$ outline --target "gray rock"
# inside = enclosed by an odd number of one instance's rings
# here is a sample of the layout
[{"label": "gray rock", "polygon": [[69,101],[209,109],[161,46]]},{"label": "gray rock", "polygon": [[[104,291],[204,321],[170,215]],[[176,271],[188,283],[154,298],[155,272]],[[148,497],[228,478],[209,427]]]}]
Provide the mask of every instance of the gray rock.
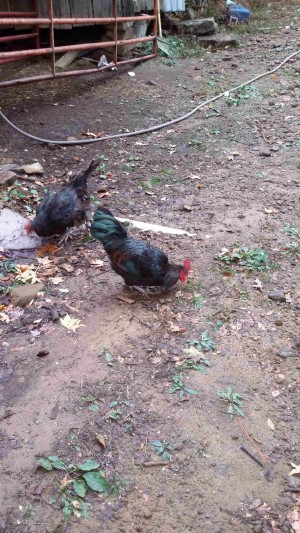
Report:
[{"label": "gray rock", "polygon": [[39,162],[36,162],[31,164],[25,165],[21,167],[25,173],[30,175],[33,174],[43,174],[44,170],[42,166]]},{"label": "gray rock", "polygon": [[38,293],[44,289],[44,283],[38,283],[36,284],[26,285],[15,287],[10,293],[10,297],[12,302],[15,306],[24,307],[29,304],[32,300],[36,298]]},{"label": "gray rock", "polygon": [[284,359],[291,357],[295,357],[296,355],[296,353],[290,348],[283,348],[279,353],[278,351],[278,356]]},{"label": "gray rock", "polygon": [[7,208],[0,210],[0,245],[6,250],[18,250],[33,249],[41,246],[42,239],[33,233],[28,236],[25,231],[25,225],[26,221],[23,216]]},{"label": "gray rock", "polygon": [[236,47],[238,43],[236,36],[232,35],[226,35],[216,34],[218,35],[214,35],[203,37],[197,37],[197,41],[200,46],[207,47],[212,46],[218,48],[232,47]]},{"label": "gray rock", "polygon": [[282,302],[280,303],[286,302],[286,297],[283,291],[274,291],[268,295],[269,299],[274,300],[272,301]]},{"label": "gray rock", "polygon": [[271,152],[269,148],[264,148],[259,151],[259,156],[268,157],[272,156],[271,155]]},{"label": "gray rock", "polygon": [[11,171],[7,171],[3,170],[1,171],[0,172],[0,189],[3,189],[10,186],[15,182],[16,178],[17,177],[15,173]]},{"label": "gray rock", "polygon": [[207,35],[211,34],[215,32],[215,22],[213,18],[203,18],[205,19],[183,20],[185,21],[176,22],[176,26],[179,33],[191,34],[199,36],[202,35]]},{"label": "gray rock", "polygon": [[21,168],[17,165],[12,163],[10,164],[6,164],[0,165],[0,171],[16,171]]}]

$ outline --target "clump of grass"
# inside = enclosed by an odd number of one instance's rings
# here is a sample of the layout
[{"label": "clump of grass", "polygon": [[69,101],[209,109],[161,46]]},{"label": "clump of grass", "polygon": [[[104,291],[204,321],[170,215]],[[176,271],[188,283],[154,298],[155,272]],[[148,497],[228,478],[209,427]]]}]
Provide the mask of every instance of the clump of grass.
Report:
[{"label": "clump of grass", "polygon": [[259,248],[251,249],[245,246],[236,245],[232,248],[223,250],[222,253],[217,256],[217,258],[226,264],[231,264],[235,263],[245,267],[251,271],[267,271],[270,267],[270,262],[268,254],[264,250]]}]

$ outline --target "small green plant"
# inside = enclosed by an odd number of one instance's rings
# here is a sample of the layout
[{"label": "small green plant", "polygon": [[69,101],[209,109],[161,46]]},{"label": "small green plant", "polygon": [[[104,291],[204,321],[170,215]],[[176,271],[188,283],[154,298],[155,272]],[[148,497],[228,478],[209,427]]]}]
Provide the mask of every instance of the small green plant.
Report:
[{"label": "small green plant", "polygon": [[161,186],[163,183],[162,179],[156,176],[153,176],[151,179],[151,183],[153,187],[157,186]]},{"label": "small green plant", "polygon": [[298,227],[292,225],[288,223],[285,223],[282,231],[287,235],[293,237],[298,237],[299,235],[299,231]]},{"label": "small green plant", "polygon": [[206,298],[202,296],[198,295],[193,295],[191,301],[195,309],[198,310],[202,308],[206,301]]},{"label": "small green plant", "polygon": [[24,510],[23,517],[23,521],[27,524],[29,520],[33,517],[36,511],[35,510],[31,505],[26,505]]},{"label": "small green plant", "polygon": [[120,409],[116,409],[109,411],[106,416],[106,418],[114,420],[118,420],[121,416],[123,413],[124,412]]},{"label": "small green plant", "polygon": [[102,350],[98,353],[98,357],[102,357],[104,354],[107,363],[109,366],[113,366],[113,357],[109,350],[107,346],[104,346]]},{"label": "small green plant", "polygon": [[172,383],[168,390],[170,394],[174,393],[179,392],[179,397],[181,398],[185,396],[187,394],[194,395],[198,392],[194,390],[189,388],[186,388],[184,382],[183,372],[179,372],[174,375],[172,379]]},{"label": "small green plant", "polygon": [[244,86],[237,90],[237,91],[230,93],[225,93],[226,101],[228,106],[238,106],[246,100],[248,99],[257,97],[257,89],[255,85],[251,85],[247,86]]},{"label": "small green plant", "polygon": [[218,389],[217,394],[220,399],[228,404],[227,411],[228,415],[232,418],[236,415],[238,415],[242,417],[244,417],[244,413],[242,408],[244,405],[243,399],[242,395],[238,393],[234,393],[231,387],[228,386],[225,392],[219,390]]},{"label": "small green plant", "polygon": [[91,394],[88,395],[82,398],[83,400],[89,404],[89,410],[94,411],[99,411],[100,409],[100,403],[98,402],[96,397]]},{"label": "small green plant", "polygon": [[[107,496],[111,494],[118,495],[121,490],[122,492],[129,481],[121,481],[117,472],[111,482],[105,476],[105,472],[99,469],[100,464],[92,458],[87,459],[78,465],[68,464],[57,456],[41,457],[38,462],[39,466],[48,471],[55,470],[63,470],[68,472],[61,482],[56,496],[60,499],[63,516],[68,520],[73,516],[80,518],[88,518],[90,504],[84,500],[89,490],[97,493],[101,493]],[[56,498],[54,498],[51,503],[56,503]]]},{"label": "small green plant", "polygon": [[190,342],[189,343],[190,346],[194,346],[198,351],[208,351],[212,350],[212,352],[215,348],[215,344],[214,342],[209,335],[207,331],[203,331],[201,334],[201,338],[200,340],[196,339]]},{"label": "small green plant", "polygon": [[161,456],[163,461],[170,461],[171,457],[171,453],[174,449],[174,445],[170,444],[167,440],[167,439],[162,440],[164,441],[154,440],[150,441],[152,448],[157,455]]},{"label": "small green plant", "polygon": [[259,248],[253,249],[253,250],[245,246],[234,245],[233,249],[226,249],[220,254],[216,258],[220,260],[226,264],[231,264],[236,263],[242,266],[245,266],[248,270],[252,271],[256,270],[261,271],[265,271],[270,268],[269,261],[269,257],[267,253],[263,250]]},{"label": "small green plant", "polygon": [[196,147],[199,151],[204,152],[207,150],[207,147],[205,142],[199,139],[193,138],[188,143],[189,146]]},{"label": "small green plant", "polygon": [[286,244],[284,248],[284,254],[295,253],[299,253],[300,251],[300,243],[296,241],[292,241],[292,242]]},{"label": "small green plant", "polygon": [[207,358],[203,357],[195,347],[191,347],[183,350],[187,357],[186,359],[181,362],[177,363],[177,365],[182,373],[190,370],[200,371],[202,374],[206,374],[206,368],[211,366],[210,362]]}]

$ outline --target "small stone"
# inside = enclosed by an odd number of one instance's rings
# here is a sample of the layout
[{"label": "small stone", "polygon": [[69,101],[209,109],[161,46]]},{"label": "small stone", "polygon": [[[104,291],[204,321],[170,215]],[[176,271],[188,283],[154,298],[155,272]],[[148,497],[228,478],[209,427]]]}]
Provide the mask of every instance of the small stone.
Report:
[{"label": "small stone", "polygon": [[144,518],[148,519],[152,517],[152,512],[148,509],[144,511]]},{"label": "small stone", "polygon": [[279,151],[279,147],[275,145],[274,145],[270,147],[270,151],[274,152],[278,152]]},{"label": "small stone", "polygon": [[282,302],[280,303],[286,302],[286,297],[284,293],[285,292],[279,291],[274,291],[268,295],[269,299],[274,300],[272,301]]},{"label": "small stone", "polygon": [[274,49],[279,48],[282,46],[281,43],[277,42],[274,42],[272,45],[272,46]]},{"label": "small stone", "polygon": [[283,321],[280,319],[276,319],[275,321],[275,325],[278,326],[282,326],[283,325]]},{"label": "small stone", "polygon": [[58,402],[52,409],[50,414],[49,417],[51,420],[55,420],[57,417],[60,410],[60,407]]},{"label": "small stone", "polygon": [[158,85],[155,81],[151,80],[148,80],[146,84],[152,86],[157,86]]},{"label": "small stone", "polygon": [[44,170],[42,166],[39,162],[36,162],[34,163],[22,166],[23,171],[27,174],[43,174]]},{"label": "small stone", "polygon": [[263,532],[263,528],[261,524],[257,524],[259,525],[255,525],[253,528],[253,532],[256,533],[261,533]]},{"label": "small stone", "polygon": [[26,285],[15,287],[10,293],[10,297],[12,302],[15,306],[24,307],[29,304],[32,300],[36,298],[38,293],[44,289],[44,283],[35,283],[37,284]]},{"label": "small stone", "polygon": [[259,156],[266,157],[270,157],[271,155],[271,153],[269,149],[268,148],[264,148],[259,151]]},{"label": "small stone", "polygon": [[275,378],[276,383],[280,384],[284,382],[286,380],[286,376],[283,374],[278,374]]},{"label": "small stone", "polygon": [[7,171],[4,170],[0,171],[0,188],[4,188],[3,189],[10,186],[15,182],[16,178],[17,177],[15,173],[11,171]]},{"label": "small stone", "polygon": [[57,322],[59,320],[60,316],[57,310],[58,309],[52,308],[50,312],[51,312],[51,317],[53,322]]},{"label": "small stone", "polygon": [[295,66],[294,64],[293,70],[298,73],[300,73],[300,64],[296,64]]},{"label": "small stone", "polygon": [[11,163],[10,164],[6,164],[0,165],[0,171],[16,171],[20,168],[19,165],[18,165]]},{"label": "small stone", "polygon": [[184,211],[191,212],[193,208],[191,206],[187,205],[183,205],[183,208],[182,208]]},{"label": "small stone", "polygon": [[278,351],[278,356],[284,359],[291,357],[295,357],[296,355],[294,351],[293,353],[293,350],[289,348],[283,348],[279,353]]}]

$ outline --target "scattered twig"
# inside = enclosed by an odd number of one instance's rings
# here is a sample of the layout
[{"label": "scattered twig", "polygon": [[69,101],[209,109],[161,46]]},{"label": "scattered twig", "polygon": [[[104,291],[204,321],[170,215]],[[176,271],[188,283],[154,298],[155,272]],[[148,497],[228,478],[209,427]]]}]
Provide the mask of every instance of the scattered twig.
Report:
[{"label": "scattered twig", "polygon": [[[241,430],[244,435],[252,445],[262,459],[262,466],[265,466],[267,463],[268,465],[268,456],[267,456],[262,452],[253,439],[246,430],[242,422],[239,419],[238,423]],[[245,452],[247,453],[251,454],[249,452]]]},{"label": "scattered twig", "polygon": [[249,456],[257,463],[261,466],[263,467],[265,466],[263,462],[252,453],[248,448],[243,445],[241,447],[242,452],[243,451]]},{"label": "scattered twig", "polygon": [[151,325],[146,323],[140,319],[140,318],[135,315],[131,315],[133,316],[129,319],[130,322],[135,318],[143,325],[146,327],[150,328],[151,330],[152,328],[152,326]]},{"label": "scattered twig", "polygon": [[289,492],[300,493],[300,488],[288,488],[284,489],[284,492]]},{"label": "scattered twig", "polygon": [[149,461],[141,463],[141,466],[147,467],[160,466],[168,466],[169,463],[165,461]]}]

